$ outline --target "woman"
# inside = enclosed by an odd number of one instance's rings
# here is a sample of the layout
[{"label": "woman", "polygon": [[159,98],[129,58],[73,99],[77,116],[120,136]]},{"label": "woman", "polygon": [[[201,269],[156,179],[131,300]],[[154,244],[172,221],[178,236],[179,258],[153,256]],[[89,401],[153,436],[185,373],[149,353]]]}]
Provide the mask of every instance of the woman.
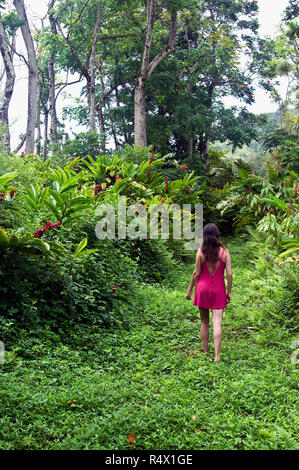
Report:
[{"label": "woman", "polygon": [[[227,248],[225,248],[219,238],[220,233],[218,228],[214,223],[209,223],[204,227],[203,234],[203,239],[201,247],[197,252],[195,269],[192,275],[186,298],[191,301],[192,290],[196,283],[193,305],[199,306],[201,321],[200,334],[204,352],[208,354],[209,324],[209,309],[212,309],[213,333],[215,352],[215,362],[220,362],[220,350],[222,335],[222,324],[223,310],[231,300],[232,275],[230,254]],[[225,268],[227,276],[227,290],[225,290],[224,273]]]}]

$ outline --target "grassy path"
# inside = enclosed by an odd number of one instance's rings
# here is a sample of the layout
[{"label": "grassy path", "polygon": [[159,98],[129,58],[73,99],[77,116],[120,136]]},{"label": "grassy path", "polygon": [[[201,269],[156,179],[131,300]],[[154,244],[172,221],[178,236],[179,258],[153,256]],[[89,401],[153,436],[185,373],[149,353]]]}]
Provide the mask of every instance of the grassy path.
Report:
[{"label": "grassy path", "polygon": [[136,323],[134,329],[109,332],[103,332],[91,326],[81,327],[71,333],[71,345],[58,343],[54,346],[46,341],[33,345],[34,359],[19,358],[17,351],[7,353],[5,365],[0,366],[0,449],[129,449],[127,435],[135,434],[135,449],[289,449],[298,447],[295,439],[298,422],[296,415],[296,402],[298,378],[295,365],[290,361],[293,317],[289,318],[288,329],[280,328],[276,313],[269,315],[279,305],[282,279],[274,272],[265,273],[261,262],[253,267],[248,260],[252,247],[239,242],[228,245],[232,254],[234,278],[232,303],[225,312],[222,360],[218,365],[213,362],[213,353],[209,359],[201,353],[196,356],[194,351],[201,350],[197,309],[184,298],[194,265],[183,266],[178,272],[176,288],[167,286],[140,286],[140,309],[135,313]]}]

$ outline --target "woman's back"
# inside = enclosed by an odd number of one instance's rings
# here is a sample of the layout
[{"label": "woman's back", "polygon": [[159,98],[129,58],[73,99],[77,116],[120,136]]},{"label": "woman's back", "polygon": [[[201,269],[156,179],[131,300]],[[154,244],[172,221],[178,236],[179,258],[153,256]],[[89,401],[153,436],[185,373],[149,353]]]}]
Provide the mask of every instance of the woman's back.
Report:
[{"label": "woman's back", "polygon": [[226,292],[224,278],[224,271],[226,267],[226,262],[224,256],[226,250],[224,247],[220,247],[218,255],[218,260],[214,263],[207,261],[205,256],[202,252],[200,253],[201,261],[201,268],[197,284],[195,289],[195,293],[193,301],[193,305],[203,308],[226,308]]}]

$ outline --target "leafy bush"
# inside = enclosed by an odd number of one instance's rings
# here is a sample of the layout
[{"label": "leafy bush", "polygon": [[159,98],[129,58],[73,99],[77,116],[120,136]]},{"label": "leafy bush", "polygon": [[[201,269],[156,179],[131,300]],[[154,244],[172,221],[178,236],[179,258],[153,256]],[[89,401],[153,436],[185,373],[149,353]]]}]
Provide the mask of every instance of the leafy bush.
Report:
[{"label": "leafy bush", "polygon": [[[14,323],[17,330],[24,329],[40,330],[47,327],[54,331],[62,331],[66,334],[68,329],[78,323],[95,323],[100,326],[109,327],[113,325],[128,324],[126,314],[130,312],[135,301],[136,279],[136,267],[134,262],[111,243],[107,241],[102,241],[100,253],[86,254],[76,257],[66,250],[64,255],[54,260],[31,257],[22,253],[5,252],[0,258],[0,282],[1,302],[0,319]],[[5,341],[12,341],[16,331],[13,336],[8,337],[4,336]]]}]

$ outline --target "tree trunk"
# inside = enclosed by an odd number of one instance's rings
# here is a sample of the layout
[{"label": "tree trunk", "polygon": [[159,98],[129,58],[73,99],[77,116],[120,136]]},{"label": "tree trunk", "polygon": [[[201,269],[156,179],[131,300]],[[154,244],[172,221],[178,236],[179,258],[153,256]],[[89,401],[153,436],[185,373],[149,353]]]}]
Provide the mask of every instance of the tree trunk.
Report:
[{"label": "tree trunk", "polygon": [[199,140],[199,149],[200,159],[205,163],[206,167],[206,174],[208,174],[209,170],[209,148],[210,140],[208,136],[207,135],[205,136],[201,136]]},{"label": "tree trunk", "polygon": [[49,83],[50,86],[49,91],[49,100],[50,122],[50,135],[51,143],[53,144],[57,143],[58,134],[57,129],[58,123],[56,107],[56,100],[55,83],[54,60],[54,54],[50,54],[48,61],[48,65]]},{"label": "tree trunk", "polygon": [[103,100],[101,99],[96,105],[97,114],[99,123],[99,131],[101,135],[101,149],[104,154],[106,151],[106,146],[105,129],[105,125],[103,111]]},{"label": "tree trunk", "polygon": [[27,153],[33,153],[34,151],[35,130],[37,115],[37,101],[38,91],[37,68],[35,49],[30,29],[24,5],[24,0],[14,0],[13,2],[19,18],[23,23],[21,26],[21,30],[27,52],[28,60],[28,102],[27,119],[26,142],[26,149]]},{"label": "tree trunk", "polygon": [[[208,126],[205,133],[205,134],[200,137],[199,142],[199,151],[201,160],[205,163],[206,167],[206,174],[210,173],[209,172],[209,152],[210,140],[211,130]],[[212,81],[207,90],[208,94],[207,100],[205,101],[205,105],[207,109],[211,109],[213,102],[213,98],[214,90],[216,85],[214,81]]]},{"label": "tree trunk", "polygon": [[37,133],[36,145],[36,149],[35,153],[38,155],[41,155],[41,121],[40,123],[41,115],[41,106],[40,99],[38,100],[37,119],[36,125]]},{"label": "tree trunk", "polygon": [[[49,87],[50,85],[49,94],[49,101],[50,123],[50,139],[52,144],[57,143],[57,139],[58,135],[57,130],[58,123],[56,107],[56,101],[55,78],[55,71],[54,67],[55,53],[52,51],[50,54],[48,61]],[[51,11],[54,7],[55,0],[51,0],[48,5],[49,19],[51,30],[53,35],[57,35],[57,30],[55,21],[53,15]]]},{"label": "tree trunk", "polygon": [[134,104],[134,131],[135,145],[140,146],[147,146],[146,125],[146,108],[145,104],[146,100],[145,91],[145,85],[142,81],[142,77],[138,77],[137,82],[135,87]]},{"label": "tree trunk", "polygon": [[43,160],[44,162],[47,158],[48,148],[48,127],[49,113],[47,109],[44,109],[44,135],[43,156]]},{"label": "tree trunk", "polygon": [[189,140],[189,152],[188,150],[189,155],[193,155],[194,149],[194,142],[193,137],[190,137]]},{"label": "tree trunk", "polygon": [[[126,128],[126,124],[125,119],[123,113],[121,114],[122,118],[122,127],[124,139],[124,143],[128,144],[128,136]],[[115,91],[115,95],[117,107],[119,110],[120,106],[120,102],[119,97],[118,90],[116,87]]]},{"label": "tree trunk", "polygon": [[89,128],[90,132],[94,131],[96,126],[95,123],[95,111],[96,107],[95,94],[95,64],[96,48],[99,32],[101,19],[102,9],[102,0],[98,0],[97,12],[95,28],[92,46],[90,57],[89,65],[90,75],[89,98],[89,105],[90,119]]},{"label": "tree trunk", "polygon": [[1,98],[0,107],[0,123],[4,128],[4,134],[1,139],[7,146],[10,154],[10,142],[9,119],[8,112],[11,99],[14,88],[15,80],[15,72],[14,68],[12,55],[7,44],[5,34],[4,28],[2,22],[1,13],[0,15],[0,49],[4,64],[6,77],[5,88],[3,94]]},{"label": "tree trunk", "polygon": [[160,62],[174,50],[175,46],[175,40],[177,24],[177,16],[176,12],[171,12],[171,19],[169,39],[166,47],[161,52],[157,54],[151,62],[149,62],[154,26],[156,19],[156,0],[147,0],[147,31],[142,60],[141,68],[136,82],[134,100],[134,131],[135,145],[143,146],[147,146],[146,129],[146,109],[145,105],[146,99],[146,83],[149,78]]}]

